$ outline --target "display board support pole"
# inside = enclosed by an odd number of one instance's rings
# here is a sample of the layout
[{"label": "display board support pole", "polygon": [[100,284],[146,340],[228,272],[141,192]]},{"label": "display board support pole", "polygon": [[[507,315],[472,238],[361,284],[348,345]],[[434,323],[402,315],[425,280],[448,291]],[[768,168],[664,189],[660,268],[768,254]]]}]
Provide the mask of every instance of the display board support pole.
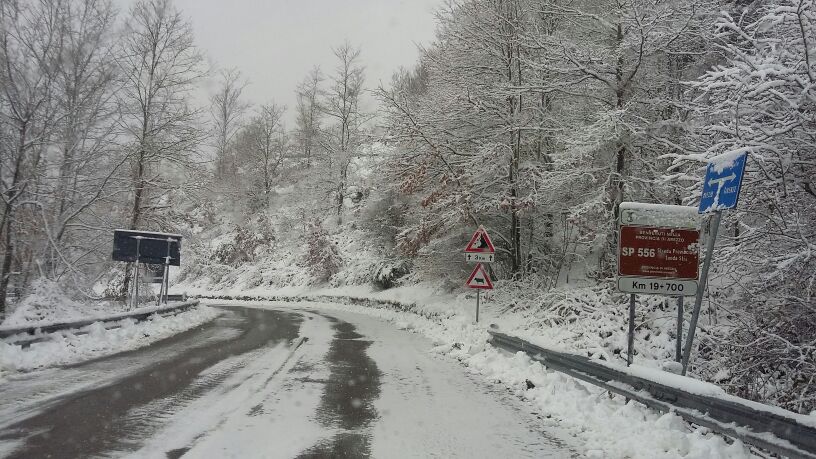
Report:
[{"label": "display board support pole", "polygon": [[140,256],[140,242],[142,238],[137,236],[136,239],[136,258],[134,274],[134,283],[133,298],[131,308],[138,307],[139,301],[139,274],[140,268],[139,264]]},{"label": "display board support pole", "polygon": [[676,355],[675,362],[682,362],[682,336],[683,332],[684,312],[684,297],[680,295],[677,299],[677,326],[676,349]]},{"label": "display board support pole", "polygon": [[722,215],[722,211],[717,211],[713,214],[710,222],[711,226],[705,258],[703,264],[699,285],[696,296],[689,328],[688,334],[683,352],[682,365],[682,375],[686,376],[692,348],[703,297],[707,284],[708,274],[711,262]]},{"label": "display board support pole", "polygon": [[479,316],[480,298],[480,294],[481,290],[477,290],[476,309],[476,322],[477,324],[479,320]]},{"label": "display board support pole", "polygon": [[169,266],[167,263],[164,268],[163,285],[163,299],[162,299],[164,304],[168,304],[169,290]]},{"label": "display board support pole", "polygon": [[159,303],[168,304],[169,276],[169,270],[171,243],[174,240],[167,238],[167,251],[165,261],[159,298]]},{"label": "display board support pole", "polygon": [[134,301],[137,281],[137,270],[138,262],[134,262],[132,269],[130,273],[132,286],[131,284],[130,296],[128,300],[129,310],[134,308],[135,299]]},{"label": "display board support pole", "polygon": [[627,366],[631,365],[633,361],[634,345],[635,319],[635,311],[636,297],[635,293],[630,295],[629,314],[628,343],[627,360]]}]

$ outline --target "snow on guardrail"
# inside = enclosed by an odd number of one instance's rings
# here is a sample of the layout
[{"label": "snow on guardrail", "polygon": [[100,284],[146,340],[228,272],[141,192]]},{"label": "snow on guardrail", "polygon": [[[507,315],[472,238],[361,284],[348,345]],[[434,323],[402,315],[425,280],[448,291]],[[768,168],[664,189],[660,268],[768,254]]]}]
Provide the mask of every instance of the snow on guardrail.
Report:
[{"label": "snow on guardrail", "polygon": [[620,367],[593,360],[581,355],[571,354],[541,347],[521,339],[493,330],[488,330],[491,336],[491,344],[511,352],[524,352],[531,358],[552,369],[642,403],[651,408],[664,412],[673,412],[691,422],[754,445],[765,450],[793,458],[816,459],[816,421],[811,417],[729,395],[714,385],[679,375],[638,367]]},{"label": "snow on guardrail", "polygon": [[65,330],[79,329],[100,322],[115,322],[127,319],[131,319],[138,322],[156,314],[160,315],[180,312],[198,305],[199,300],[190,300],[179,303],[162,306],[147,307],[123,313],[106,316],[93,317],[86,319],[62,322],[43,322],[22,326],[10,326],[0,327],[0,339],[6,339],[11,338],[11,342],[25,341],[32,337]]}]

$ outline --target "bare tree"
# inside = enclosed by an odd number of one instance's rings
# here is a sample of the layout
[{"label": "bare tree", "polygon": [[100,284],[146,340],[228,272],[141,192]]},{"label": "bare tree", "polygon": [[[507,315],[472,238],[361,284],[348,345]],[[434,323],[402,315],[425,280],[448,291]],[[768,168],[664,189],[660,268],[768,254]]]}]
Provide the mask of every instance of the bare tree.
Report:
[{"label": "bare tree", "polygon": [[159,166],[179,165],[183,167],[192,163],[191,156],[202,137],[197,118],[201,112],[190,107],[188,97],[204,74],[202,55],[194,45],[192,27],[175,8],[170,0],[142,0],[131,8],[119,59],[119,64],[124,80],[120,98],[124,112],[123,128],[132,142],[133,202],[129,225],[130,229],[137,229],[142,223],[145,211],[153,209],[147,196],[151,189],[159,187],[162,176]]},{"label": "bare tree", "polygon": [[532,218],[529,187],[538,173],[540,158],[529,158],[533,149],[536,111],[532,88],[541,84],[532,78],[530,51],[524,43],[523,36],[530,27],[521,0],[477,0],[458,4],[438,14],[438,19],[443,25],[445,45],[424,50],[421,63],[414,74],[404,74],[398,78],[392,91],[378,91],[388,109],[391,134],[405,146],[408,154],[391,165],[410,190],[420,183],[428,186],[420,206],[441,216],[430,220],[426,230],[411,231],[417,236],[401,245],[414,250],[422,243],[430,243],[429,231],[444,239],[464,219],[487,226],[498,242],[498,249],[512,276],[521,274],[523,259],[521,232],[523,215]]},{"label": "bare tree", "polygon": [[56,3],[41,2],[34,5],[14,0],[1,0],[0,5],[0,91],[0,140],[0,195],[3,201],[3,212],[0,218],[0,228],[4,252],[0,264],[0,315],[4,314],[13,261],[18,240],[18,214],[23,196],[33,184],[40,169],[47,139],[55,127],[56,107],[53,96],[61,43],[59,29],[60,8]]},{"label": "bare tree", "polygon": [[259,106],[257,114],[241,132],[238,136],[238,150],[241,157],[241,173],[256,177],[256,185],[261,188],[262,197],[259,201],[264,205],[268,204],[268,199],[273,183],[273,179],[279,167],[283,161],[287,142],[285,132],[282,125],[282,118],[286,108],[273,103]]},{"label": "bare tree", "polygon": [[324,78],[319,67],[314,67],[303,81],[299,85],[297,89],[297,114],[295,134],[299,150],[305,161],[305,165],[308,169],[312,164],[312,158],[315,146],[317,146],[320,127],[321,112],[319,104],[320,86]]},{"label": "bare tree", "polygon": [[[158,211],[167,208],[167,193],[173,187],[168,170],[174,168],[186,169],[194,165],[192,156],[203,137],[198,121],[200,111],[190,107],[188,101],[196,83],[204,76],[203,57],[194,44],[192,26],[173,5],[170,0],[143,0],[132,6],[126,25],[118,62],[123,79],[122,89],[119,93],[123,116],[122,127],[125,135],[130,141],[129,153],[132,170],[132,202],[128,227],[135,230],[147,223],[159,225]],[[128,290],[127,275],[122,290]]]},{"label": "bare tree", "polygon": [[341,218],[348,180],[349,168],[355,156],[358,152],[363,139],[363,125],[367,118],[360,108],[360,104],[364,81],[364,68],[359,61],[360,51],[347,42],[332,51],[338,61],[334,75],[330,76],[331,86],[326,92],[320,105],[322,113],[333,122],[321,128],[321,143],[327,154],[326,160],[333,177],[337,217]]},{"label": "bare tree", "polygon": [[[97,202],[111,199],[117,192],[109,187],[112,178],[116,177],[126,158],[115,149],[114,139],[117,116],[114,100],[116,69],[110,59],[113,46],[111,35],[115,20],[115,13],[109,0],[48,0],[62,5],[61,34],[62,44],[54,94],[61,116],[53,140],[56,153],[52,160],[59,173],[48,191],[53,197],[49,214],[43,216],[44,230],[50,249],[45,261],[49,268],[45,274],[55,278],[78,261],[97,262],[99,257],[87,257],[90,252],[101,256],[97,241],[85,229],[87,219],[91,218],[101,226],[110,225],[91,215]],[[83,234],[70,239],[71,229],[76,226]],[[70,246],[74,250],[65,250],[64,245]]]},{"label": "bare tree", "polygon": [[237,69],[220,70],[218,91],[211,98],[211,112],[214,123],[215,173],[218,178],[234,177],[235,169],[235,161],[231,146],[240,127],[242,118],[250,106],[241,99],[243,91],[248,84]]}]

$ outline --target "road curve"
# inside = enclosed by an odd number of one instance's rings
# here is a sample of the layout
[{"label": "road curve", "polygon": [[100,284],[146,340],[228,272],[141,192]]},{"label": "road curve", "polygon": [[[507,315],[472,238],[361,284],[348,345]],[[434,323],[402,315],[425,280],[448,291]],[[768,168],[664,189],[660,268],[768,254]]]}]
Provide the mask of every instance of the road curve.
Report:
[{"label": "road curve", "polygon": [[144,348],[65,368],[34,372],[0,386],[0,454],[10,458],[137,457],[280,457],[285,458],[370,457],[572,457],[573,453],[507,392],[484,387],[453,362],[430,352],[428,341],[369,317],[347,313],[322,311],[305,303],[292,310],[284,303],[262,308],[230,307],[215,321]]}]

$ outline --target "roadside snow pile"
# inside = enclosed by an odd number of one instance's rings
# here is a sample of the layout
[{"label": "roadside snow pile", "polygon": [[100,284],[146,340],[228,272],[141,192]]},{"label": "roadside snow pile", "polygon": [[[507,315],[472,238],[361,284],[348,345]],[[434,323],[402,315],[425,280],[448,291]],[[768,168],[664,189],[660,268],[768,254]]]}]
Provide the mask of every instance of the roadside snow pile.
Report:
[{"label": "roadside snow pile", "polygon": [[5,374],[14,371],[27,371],[50,366],[71,364],[116,353],[139,348],[201,325],[212,320],[220,314],[218,310],[204,306],[199,307],[171,316],[154,315],[142,322],[136,322],[132,319],[125,319],[107,326],[118,326],[118,328],[106,328],[101,322],[97,322],[83,329],[81,335],[78,331],[50,333],[48,341],[34,343],[28,348],[0,341],[0,382]]},{"label": "roadside snow pile", "polygon": [[[523,353],[509,355],[490,346],[487,342],[489,336],[482,324],[474,325],[470,303],[448,298],[442,314],[443,301],[402,305],[403,310],[350,304],[309,302],[304,306],[347,311],[373,316],[392,322],[397,328],[423,334],[434,343],[433,352],[454,358],[466,366],[471,373],[503,385],[517,396],[533,403],[538,413],[580,440],[587,457],[610,458],[686,458],[690,459],[717,458],[742,458],[751,457],[748,447],[738,441],[729,445],[724,438],[700,427],[690,426],[675,414],[661,414],[633,401],[628,402],[621,396],[610,397],[606,391],[546,368]],[[405,290],[399,293],[395,292],[370,295],[377,296],[409,296]],[[432,297],[426,289],[419,297],[428,300]],[[297,302],[285,303],[287,307],[299,307]],[[243,301],[230,301],[235,304],[248,304]],[[269,301],[249,304],[268,305]],[[484,322],[495,319],[495,315]],[[333,294],[341,295],[336,289]]]},{"label": "roadside snow pile", "polygon": [[[496,323],[504,331],[544,347],[575,353],[614,364],[625,365],[628,322],[628,299],[607,287],[593,286],[581,287],[569,286],[546,290],[528,286],[524,288],[504,282],[496,282],[497,290],[482,292],[481,300],[480,321],[485,324]],[[475,321],[475,291],[453,294],[438,285],[423,283],[379,290],[369,285],[351,285],[318,289],[305,285],[280,288],[261,286],[245,289],[240,286],[216,291],[202,286],[179,286],[178,290],[190,295],[244,299],[268,299],[280,296],[347,297],[395,302],[410,306],[410,311],[429,318],[461,316]],[[676,337],[676,305],[661,297],[640,295],[636,306],[635,363],[642,366],[659,369],[674,361]],[[697,335],[697,343],[709,343],[718,329],[701,325]],[[700,358],[690,372],[691,376],[712,373],[707,367],[710,363]],[[686,324],[690,318],[690,311],[686,310]],[[705,311],[701,317],[701,324],[706,317]]]},{"label": "roadside snow pile", "polygon": [[[575,287],[566,286],[546,291],[507,289],[497,293],[493,299],[493,303],[510,305],[504,315],[516,316],[513,323],[501,324],[513,334],[541,346],[582,353],[590,358],[623,364],[626,357],[628,321],[628,295],[623,295],[607,286]],[[638,295],[635,320],[635,363],[657,369],[674,360],[676,337],[676,300],[656,296]],[[697,343],[709,341],[712,331],[706,326],[698,330]],[[691,308],[687,307],[685,323],[689,323]],[[692,374],[698,374],[692,366]],[[703,362],[697,358],[696,363]]]},{"label": "roadside snow pile", "polygon": [[[487,324],[496,323],[504,331],[543,347],[574,353],[621,366],[625,365],[628,322],[628,298],[606,287],[596,286],[579,287],[571,286],[547,290],[530,287],[523,288],[498,281],[496,290],[482,293],[481,300],[480,322]],[[475,321],[475,292],[448,294],[441,288],[427,283],[378,291],[368,286],[353,286],[320,290],[286,289],[288,295],[306,295],[345,296],[410,303],[412,312],[428,317],[445,317],[462,316]],[[674,360],[676,337],[676,305],[661,297],[641,295],[636,306],[635,363],[642,366],[658,369]],[[715,331],[706,326],[700,326],[697,343],[708,343]],[[273,289],[262,291],[249,290],[248,294],[275,294]],[[708,363],[699,358],[700,367],[692,367],[691,375]],[[686,324],[690,318],[690,311],[686,311]]]},{"label": "roadside snow pile", "polygon": [[565,427],[574,435],[582,439],[586,457],[604,458],[616,457],[635,458],[742,458],[751,456],[748,448],[738,440],[729,446],[722,436],[709,433],[708,429],[688,425],[678,415],[671,413],[661,414],[633,401],[627,403],[622,396],[609,397],[607,392],[560,373],[549,370],[522,352],[509,356],[491,347],[472,354],[464,349],[449,353],[487,379],[503,383],[517,395],[535,403],[539,409],[561,427]]},{"label": "roadside snow pile", "polygon": [[124,312],[123,307],[115,303],[103,302],[96,302],[80,303],[68,297],[57,283],[48,279],[41,278],[33,282],[31,286],[31,293],[25,297],[17,304],[13,308],[2,323],[3,326],[27,326],[42,323],[49,323],[69,321]]}]

